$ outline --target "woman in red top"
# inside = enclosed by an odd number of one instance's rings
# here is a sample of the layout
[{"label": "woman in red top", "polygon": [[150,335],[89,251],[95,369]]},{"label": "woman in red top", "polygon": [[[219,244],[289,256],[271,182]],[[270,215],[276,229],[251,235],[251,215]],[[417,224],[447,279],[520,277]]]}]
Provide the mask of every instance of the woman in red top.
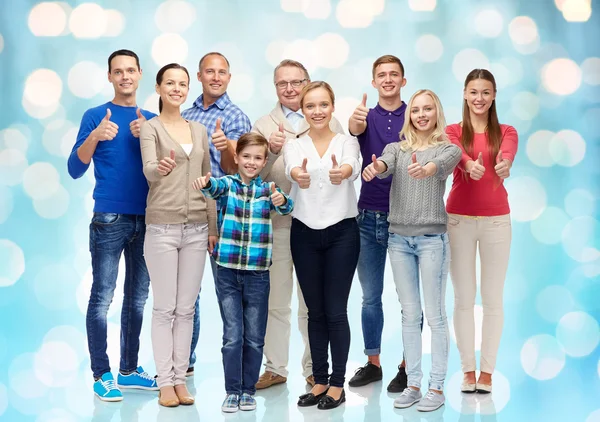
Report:
[{"label": "woman in red top", "polygon": [[[503,290],[509,257],[511,238],[511,222],[507,193],[502,181],[508,177],[518,147],[518,135],[513,127],[499,123],[496,110],[496,84],[493,75],[486,69],[475,69],[466,76],[464,88],[463,119],[461,123],[448,126],[446,130],[450,140],[462,149],[462,159],[454,171],[453,184],[447,203],[448,229],[452,258],[450,271],[455,293],[454,325],[464,378],[461,388],[463,392],[491,393],[492,378],[503,325]],[[480,277],[483,314],[480,372],[479,378],[476,382],[474,307],[477,287],[476,266],[477,247],[479,251],[481,273]]]}]

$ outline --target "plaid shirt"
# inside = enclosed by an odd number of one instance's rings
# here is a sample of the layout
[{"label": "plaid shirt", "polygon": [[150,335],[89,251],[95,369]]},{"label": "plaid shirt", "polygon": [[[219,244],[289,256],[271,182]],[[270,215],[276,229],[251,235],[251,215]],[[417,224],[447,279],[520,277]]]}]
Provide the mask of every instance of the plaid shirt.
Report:
[{"label": "plaid shirt", "polygon": [[216,199],[221,198],[222,207],[218,212],[219,240],[213,254],[218,265],[229,268],[241,270],[268,270],[271,264],[273,236],[270,212],[274,209],[278,214],[285,215],[291,213],[293,206],[293,200],[278,188],[276,189],[285,196],[287,202],[282,206],[277,207],[272,204],[270,197],[270,183],[263,182],[259,175],[247,185],[242,182],[241,177],[237,174],[216,178],[211,177],[209,185],[201,190],[206,196]]},{"label": "plaid shirt", "polygon": [[[237,141],[241,135],[251,131],[251,123],[249,119],[238,106],[232,103],[226,92],[207,108],[204,108],[203,101],[203,94],[196,99],[192,107],[182,112],[182,116],[186,119],[198,122],[205,126],[210,140],[215,130],[217,118],[221,118],[221,128],[228,139]],[[221,177],[226,174],[221,167],[220,162],[221,158],[221,154],[210,141],[209,143],[211,164],[211,173],[216,177]]]}]

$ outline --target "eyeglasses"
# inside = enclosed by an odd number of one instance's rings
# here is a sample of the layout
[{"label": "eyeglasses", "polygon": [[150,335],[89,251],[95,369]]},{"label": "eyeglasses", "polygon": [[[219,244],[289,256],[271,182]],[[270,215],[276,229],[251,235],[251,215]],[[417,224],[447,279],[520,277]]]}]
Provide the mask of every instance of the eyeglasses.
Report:
[{"label": "eyeglasses", "polygon": [[289,83],[294,88],[300,87],[303,83],[307,81],[307,79],[302,79],[302,80],[282,81],[280,81],[276,83],[275,84],[278,89],[286,89]]}]

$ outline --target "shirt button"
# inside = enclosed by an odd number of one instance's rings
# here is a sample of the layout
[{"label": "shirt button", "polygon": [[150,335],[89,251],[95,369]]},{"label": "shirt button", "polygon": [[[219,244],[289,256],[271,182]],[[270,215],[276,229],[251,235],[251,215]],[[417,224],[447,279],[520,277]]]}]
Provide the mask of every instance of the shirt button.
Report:
[{"label": "shirt button", "polygon": [[389,112],[388,115],[391,115],[391,112]]},{"label": "shirt button", "polygon": [[390,128],[392,127],[388,127],[388,130],[392,129]]},{"label": "shirt button", "polygon": [[321,188],[322,190],[323,184],[321,183],[319,183],[319,188]]}]

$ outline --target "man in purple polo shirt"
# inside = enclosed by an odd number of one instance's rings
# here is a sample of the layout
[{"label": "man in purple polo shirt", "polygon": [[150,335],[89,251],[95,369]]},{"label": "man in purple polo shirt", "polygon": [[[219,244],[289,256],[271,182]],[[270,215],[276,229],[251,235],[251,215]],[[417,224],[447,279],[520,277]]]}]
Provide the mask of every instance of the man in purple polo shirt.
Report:
[{"label": "man in purple polo shirt", "polygon": [[[348,384],[352,387],[363,386],[382,379],[382,372],[380,361],[381,342],[384,319],[382,305],[382,296],[384,284],[384,272],[388,242],[388,226],[389,199],[392,177],[384,179],[374,179],[368,183],[362,183],[358,204],[359,214],[357,218],[360,229],[361,246],[357,270],[363,293],[362,312],[362,327],[365,349],[368,360],[366,365],[358,369]],[[385,55],[374,61],[372,86],[378,90],[378,103],[372,110],[366,107],[367,94],[363,94],[363,99],[349,120],[349,132],[358,137],[363,161],[363,169],[372,162],[372,155],[379,157],[387,144],[399,141],[399,134],[404,122],[406,105],[401,99],[401,88],[405,86],[404,67],[400,60],[392,55]],[[402,392],[407,386],[407,376],[402,362],[396,376],[387,387],[389,392]]]}]

